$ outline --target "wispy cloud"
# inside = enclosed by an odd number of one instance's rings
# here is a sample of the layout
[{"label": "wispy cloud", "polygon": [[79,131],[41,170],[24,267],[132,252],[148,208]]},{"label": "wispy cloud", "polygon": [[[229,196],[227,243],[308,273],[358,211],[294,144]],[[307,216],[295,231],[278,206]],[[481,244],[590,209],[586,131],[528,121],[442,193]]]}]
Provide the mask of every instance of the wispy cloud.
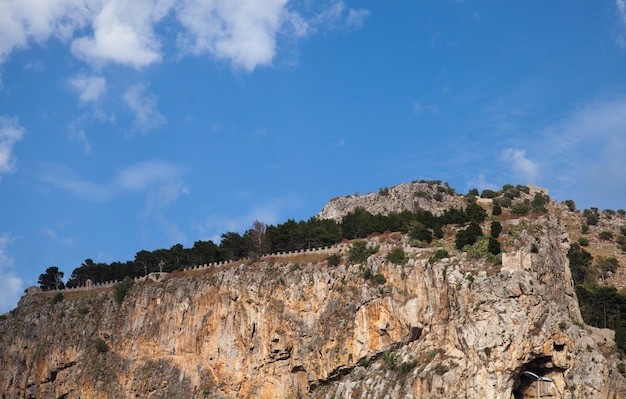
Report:
[{"label": "wispy cloud", "polygon": [[57,231],[52,228],[48,227],[43,227],[42,229],[42,233],[46,236],[51,239],[56,243],[60,244],[64,246],[72,247],[74,245],[75,241],[72,237],[61,237],[57,232]]},{"label": "wispy cloud", "polygon": [[[152,160],[134,164],[118,170],[109,182],[101,183],[90,181],[80,176],[74,171],[61,164],[49,163],[44,166],[40,178],[45,182],[66,191],[79,198],[95,202],[101,202],[108,201],[122,195],[130,193],[143,193],[148,194],[150,190],[173,181],[178,182],[184,173],[184,168],[178,164],[157,160]],[[171,198],[161,194],[159,198],[163,199],[167,197],[171,203]]]},{"label": "wispy cloud", "polygon": [[249,228],[254,220],[259,220],[266,224],[275,224],[282,220],[285,213],[290,210],[298,208],[302,202],[301,198],[295,195],[289,195],[289,196],[278,198],[251,208],[247,211],[239,215],[232,216],[221,214],[216,214],[208,216],[201,222],[195,226],[200,236],[214,241],[219,243],[221,234],[228,232],[243,232]]},{"label": "wispy cloud", "polygon": [[69,83],[74,89],[79,92],[79,98],[82,104],[96,101],[106,92],[106,78],[99,76],[92,76],[80,75],[70,79]]},{"label": "wispy cloud", "polygon": [[182,166],[170,162],[158,160],[151,160],[138,163],[119,170],[113,182],[114,186],[118,187],[124,190],[131,191],[142,191],[154,184],[178,179],[185,170]]},{"label": "wispy cloud", "polygon": [[591,102],[574,110],[560,121],[544,129],[536,146],[541,148],[541,163],[550,171],[552,180],[559,185],[564,193],[591,203],[597,202],[618,204],[626,195],[626,159],[624,155],[626,151],[626,97],[604,101]]},{"label": "wispy cloud", "polygon": [[124,93],[123,98],[124,102],[128,107],[134,116],[135,126],[138,130],[146,131],[161,127],[166,124],[166,120],[164,116],[160,114],[158,109],[157,98],[155,95],[147,93],[147,85],[143,84],[136,84],[130,88]]},{"label": "wispy cloud", "polygon": [[626,0],[615,0],[615,2],[618,12],[618,14],[622,22],[626,24]]},{"label": "wispy cloud", "polygon": [[44,182],[60,189],[64,190],[77,197],[83,199],[93,202],[104,202],[114,198],[116,194],[115,187],[110,185],[92,182],[80,176],[75,172],[64,165],[56,163],[46,163],[43,167],[39,178]]},{"label": "wispy cloud", "polygon": [[516,178],[527,183],[537,183],[538,175],[538,165],[527,157],[525,151],[523,150],[509,148],[504,150],[500,155],[500,159],[510,166],[514,173]]},{"label": "wispy cloud", "polygon": [[422,114],[425,111],[432,116],[437,116],[439,113],[439,108],[436,104],[432,104],[424,105],[420,102],[416,100],[413,104],[413,111],[418,115]]},{"label": "wispy cloud", "polygon": [[85,131],[81,126],[82,122],[81,118],[80,118],[70,123],[68,127],[68,138],[81,144],[82,144],[84,154],[90,154],[92,149],[91,143],[87,137]]},{"label": "wispy cloud", "polygon": [[622,51],[626,51],[626,0],[615,0],[615,4],[617,9],[617,14],[619,22],[618,30],[614,37],[617,45]]},{"label": "wispy cloud", "polygon": [[14,238],[10,233],[3,233],[0,237],[0,314],[5,313],[15,307],[24,289],[24,282],[11,271],[14,267],[13,259],[8,255],[8,247]]},{"label": "wispy cloud", "polygon": [[20,125],[17,118],[0,117],[0,177],[4,174],[14,173],[16,168],[16,160],[13,154],[13,146],[22,139],[26,131]]},{"label": "wispy cloud", "polygon": [[173,243],[184,243],[186,240],[186,236],[180,229],[177,225],[173,223],[168,220],[161,214],[156,214],[156,221],[159,226],[164,233],[168,240]]},{"label": "wispy cloud", "polygon": [[171,204],[178,200],[181,196],[190,193],[188,188],[181,180],[169,180],[171,181],[166,181],[158,185],[148,193],[146,201],[146,213],[151,213],[156,211],[160,211],[166,208]]},{"label": "wispy cloud", "polygon": [[347,24],[350,26],[361,27],[364,25],[365,21],[370,14],[370,11],[365,9],[351,9],[348,11]]},{"label": "wispy cloud", "polygon": [[481,173],[477,176],[473,178],[468,181],[468,189],[476,188],[481,192],[486,189],[494,190],[498,190],[498,185],[492,182],[489,182],[484,174]]}]

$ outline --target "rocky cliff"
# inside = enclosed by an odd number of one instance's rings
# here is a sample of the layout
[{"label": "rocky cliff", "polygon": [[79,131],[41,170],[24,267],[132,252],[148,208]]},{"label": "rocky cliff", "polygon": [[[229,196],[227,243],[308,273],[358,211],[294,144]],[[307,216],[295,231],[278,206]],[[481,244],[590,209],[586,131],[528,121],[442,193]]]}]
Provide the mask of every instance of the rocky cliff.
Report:
[{"label": "rocky cliff", "polygon": [[[266,256],[255,262],[237,262],[220,267],[174,273],[165,281],[143,281],[135,284],[119,303],[114,289],[68,292],[62,298],[46,293],[24,296],[17,309],[0,319],[0,390],[3,398],[458,398],[624,398],[626,384],[619,370],[611,332],[583,326],[566,257],[569,239],[562,221],[551,213],[503,220],[506,253],[500,266],[450,248],[448,257],[434,256],[438,247],[410,248],[406,236],[391,233],[370,238],[368,244],[379,249],[362,264],[348,264],[345,244],[332,250],[342,256],[339,266],[329,266],[325,254],[297,254],[279,257]],[[395,248],[403,248],[409,259],[404,262],[390,263],[385,255]]]}]

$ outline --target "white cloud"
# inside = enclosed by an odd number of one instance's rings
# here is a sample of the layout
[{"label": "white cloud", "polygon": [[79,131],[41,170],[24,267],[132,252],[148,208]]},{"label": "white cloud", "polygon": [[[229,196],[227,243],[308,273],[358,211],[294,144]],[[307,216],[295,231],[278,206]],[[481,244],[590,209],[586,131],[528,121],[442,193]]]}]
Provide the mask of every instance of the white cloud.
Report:
[{"label": "white cloud", "polygon": [[[138,163],[119,170],[108,183],[98,183],[90,181],[79,176],[73,171],[61,164],[49,163],[45,164],[42,169],[41,178],[44,182],[69,192],[74,196],[96,202],[107,201],[126,193],[148,193],[156,188],[156,199],[172,202],[171,187],[167,186],[160,191],[158,187],[180,181],[185,169],[179,165],[165,161],[153,160]],[[187,188],[181,183],[176,183],[173,187],[178,187],[179,193],[185,193]]]},{"label": "white cloud", "polygon": [[142,191],[155,184],[179,179],[183,172],[183,168],[179,165],[163,161],[153,160],[138,163],[120,170],[114,180],[114,184],[124,190],[131,191]]},{"label": "white cloud", "polygon": [[439,113],[439,107],[435,104],[429,104],[425,106],[420,102],[416,100],[413,104],[413,109],[415,113],[419,115],[420,114],[425,110],[431,115],[436,117]]},{"label": "white cloud", "polygon": [[626,159],[624,155],[626,151],[626,97],[605,101],[597,101],[578,108],[560,122],[545,129],[538,147],[542,148],[543,164],[552,174],[552,178],[559,187],[559,191],[569,198],[577,198],[586,206],[623,207],[623,199],[626,195]]},{"label": "white cloud", "polygon": [[348,12],[347,23],[349,26],[362,27],[364,24],[366,18],[370,15],[370,11],[365,9],[361,9],[357,10],[351,8]]},{"label": "white cloud", "polygon": [[72,87],[80,93],[79,96],[81,103],[95,102],[106,92],[106,80],[104,77],[96,76],[88,76],[82,75],[71,79],[69,82]]},{"label": "white cloud", "polygon": [[18,277],[9,270],[14,268],[14,264],[7,252],[7,247],[14,238],[8,233],[3,233],[0,237],[0,314],[3,314],[15,308],[16,305],[24,290],[24,283],[21,278]]},{"label": "white cloud", "polygon": [[626,0],[615,0],[619,15],[620,18],[623,23],[626,23]]},{"label": "white cloud", "polygon": [[[234,66],[250,72],[260,65],[269,65],[276,52],[276,36],[285,21],[298,21],[287,13],[285,7],[288,0],[241,0],[237,1],[227,0],[183,0],[177,12],[178,19],[187,30],[179,35],[179,45],[187,52],[194,54],[210,54],[219,59],[230,60]],[[296,24],[303,30],[302,23]]]},{"label": "white cloud", "polygon": [[170,242],[175,243],[183,243],[186,241],[186,237],[184,233],[173,223],[168,220],[161,214],[156,216],[156,220],[159,225],[167,237]]},{"label": "white cloud", "polygon": [[188,187],[181,181],[170,180],[159,185],[148,194],[146,202],[146,212],[149,213],[158,210],[164,209],[177,200],[182,195],[190,193]]},{"label": "white cloud", "polygon": [[291,0],[58,0],[52,1],[30,0],[1,0],[0,5],[0,65],[15,49],[25,49],[33,42],[43,44],[53,36],[69,44],[73,55],[97,68],[112,62],[140,69],[163,60],[163,38],[157,34],[156,27],[168,17],[175,18],[179,25],[169,25],[178,31],[178,47],[184,54],[207,55],[230,62],[234,67],[250,72],[260,65],[270,65],[277,51],[277,41],[281,38],[291,39],[305,36],[314,32],[316,27],[335,24],[341,20],[348,26],[360,27],[371,12],[363,9],[347,9],[343,1],[331,0],[318,3],[297,3],[308,16],[296,11]]},{"label": "white cloud", "polygon": [[486,189],[494,190],[498,190],[498,186],[495,183],[487,181],[486,176],[481,173],[477,177],[473,178],[468,181],[468,189],[475,188],[480,192]]},{"label": "white cloud", "polygon": [[422,112],[423,108],[422,104],[418,101],[415,101],[413,104],[413,109],[416,114],[420,114]]},{"label": "white cloud", "polygon": [[126,91],[123,96],[123,100],[133,114],[135,119],[135,126],[140,130],[145,131],[155,129],[166,124],[166,120],[164,116],[160,114],[158,110],[157,99],[155,95],[146,93],[147,87],[145,84],[136,84]]},{"label": "white cloud", "polygon": [[131,1],[111,0],[104,4],[92,21],[93,37],[82,37],[75,40],[72,44],[72,52],[79,58],[96,65],[108,62],[113,62],[138,68],[144,67],[161,60],[162,56],[160,52],[161,45],[153,30],[155,24],[168,14],[173,1],[167,0],[135,0]]},{"label": "white cloud", "polygon": [[28,0],[3,0],[0,4],[0,63],[4,62],[7,56],[15,49],[26,48],[31,40],[42,44],[52,36],[64,40],[69,39],[75,30],[83,28],[89,22],[92,12],[91,1],[85,0],[64,0],[50,1]]},{"label": "white cloud", "polygon": [[78,176],[64,165],[53,163],[48,163],[43,166],[43,171],[40,176],[41,180],[58,188],[69,192],[73,195],[80,198],[86,199],[93,202],[103,202],[112,199],[115,195],[114,189],[108,185],[91,182]]},{"label": "white cloud", "polygon": [[13,146],[24,137],[24,129],[19,124],[17,118],[0,117],[0,175],[12,173],[16,170],[16,161],[13,155]]},{"label": "white cloud", "polygon": [[49,227],[43,227],[42,229],[42,233],[46,236],[53,240],[55,242],[61,244],[65,246],[71,247],[73,246],[75,242],[73,238],[71,237],[62,237],[53,229]]},{"label": "white cloud", "polygon": [[81,122],[80,118],[72,122],[71,122],[68,128],[68,139],[76,141],[82,144],[83,148],[83,154],[90,154],[92,149],[91,144],[86,135],[84,130],[80,127],[82,120]]},{"label": "white cloud", "polygon": [[528,183],[536,183],[536,179],[538,178],[538,167],[536,163],[532,161],[526,156],[526,152],[523,150],[508,148],[501,153],[500,159],[510,164],[511,167],[516,175],[516,179],[521,179]]}]

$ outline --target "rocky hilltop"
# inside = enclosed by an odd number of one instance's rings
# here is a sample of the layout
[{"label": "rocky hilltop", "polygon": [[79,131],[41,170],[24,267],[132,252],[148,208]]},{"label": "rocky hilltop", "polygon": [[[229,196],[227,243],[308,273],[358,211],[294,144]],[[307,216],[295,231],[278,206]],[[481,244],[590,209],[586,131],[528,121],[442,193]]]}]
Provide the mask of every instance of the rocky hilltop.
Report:
[{"label": "rocky hilltop", "polygon": [[[379,234],[366,239],[372,254],[360,263],[348,260],[356,242],[345,242],[328,249],[276,255],[205,268],[181,271],[135,283],[123,297],[111,287],[67,292],[60,299],[57,293],[37,293],[24,296],[16,309],[0,318],[0,390],[3,398],[468,398],[472,399],[567,398],[625,398],[626,386],[612,331],[592,328],[583,323],[567,258],[571,238],[565,206],[551,202],[546,213],[513,215],[506,212],[501,216],[503,253],[501,264],[454,248],[450,243],[451,231],[431,245],[410,245],[410,238],[400,233]],[[464,207],[468,199],[437,188],[418,206],[439,212],[439,205]],[[351,205],[349,200],[334,199],[320,215],[337,218]],[[394,189],[376,194],[391,199],[389,203],[372,205],[391,212],[405,205],[393,205]],[[402,248],[403,260],[388,256]]]}]

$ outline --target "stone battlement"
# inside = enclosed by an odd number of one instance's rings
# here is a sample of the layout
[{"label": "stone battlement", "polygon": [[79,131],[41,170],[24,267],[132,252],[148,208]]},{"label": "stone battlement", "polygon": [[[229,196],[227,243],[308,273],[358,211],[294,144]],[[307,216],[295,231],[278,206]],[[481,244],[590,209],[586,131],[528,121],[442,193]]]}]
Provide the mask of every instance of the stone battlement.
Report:
[{"label": "stone battlement", "polygon": [[[350,248],[350,243],[339,243],[334,246],[274,253],[263,255],[260,259],[277,258],[285,258],[302,255],[325,254],[346,254]],[[531,269],[531,255],[522,251],[507,253],[502,253],[502,269],[512,271],[521,268],[527,271]],[[93,284],[89,279],[83,286],[56,290],[51,290],[46,292],[65,292],[84,291],[114,287],[119,280]],[[215,262],[194,266],[184,268],[183,271],[206,270],[228,265],[237,262],[247,262],[251,258],[242,258],[244,259]],[[133,278],[135,282],[150,280],[158,282],[166,279],[169,273],[152,272],[145,276]],[[33,295],[42,292],[39,287],[34,286],[26,289],[26,295]],[[394,249],[395,245],[388,243],[380,243],[380,247],[383,251]],[[420,252],[406,243],[402,246],[406,252],[413,253]]]}]

